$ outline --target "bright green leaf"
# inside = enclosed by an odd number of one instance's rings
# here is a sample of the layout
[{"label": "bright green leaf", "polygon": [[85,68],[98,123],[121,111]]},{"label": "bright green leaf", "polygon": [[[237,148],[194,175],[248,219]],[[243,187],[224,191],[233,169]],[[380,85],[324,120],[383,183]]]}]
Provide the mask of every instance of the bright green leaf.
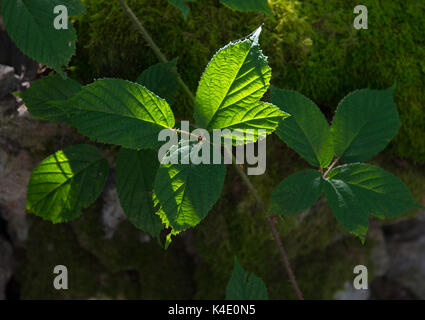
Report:
[{"label": "bright green leaf", "polygon": [[60,66],[67,65],[75,52],[77,36],[75,30],[69,21],[68,29],[62,29],[58,30],[54,28],[54,19],[59,15],[54,13],[54,8],[58,5],[65,5],[68,9],[69,16],[77,15],[86,11],[79,0],[1,0],[0,7],[3,17],[3,23],[9,35],[23,53],[43,64],[50,66],[63,76],[66,76]]},{"label": "bright green leaf", "polygon": [[89,145],[75,145],[55,153],[42,161],[32,173],[28,186],[26,209],[39,216],[54,223],[69,221],[76,218],[81,215],[81,209],[87,207],[95,201],[101,192],[108,176],[109,169],[107,161],[104,159],[98,149]]},{"label": "bright green leaf", "polygon": [[129,149],[154,148],[160,146],[163,142],[158,141],[158,135],[161,130],[173,127],[175,122],[173,113],[166,101],[160,98],[141,85],[120,79],[102,79],[82,88],[80,92],[72,98],[66,101],[56,103],[67,112],[73,124],[81,133],[94,140],[110,144],[120,145]]},{"label": "bright green leaf", "polygon": [[170,105],[174,104],[176,97],[178,93],[178,86],[179,88],[177,69],[177,59],[172,60],[172,61],[164,63],[159,63],[152,66],[145,70],[139,77],[135,82],[144,86],[149,90],[155,93],[160,97],[165,99]]},{"label": "bright green leaf", "polygon": [[[226,169],[223,164],[181,164],[181,160],[179,164],[171,164],[161,165],[158,170],[155,180],[154,187],[154,191],[161,208],[162,213],[166,215],[168,221],[168,225],[177,231],[181,231],[190,227],[196,226],[208,213],[220,196],[224,181]],[[167,156],[171,160],[178,154],[189,156],[190,152],[196,152],[191,144],[187,153],[184,152],[184,146],[172,150]]]},{"label": "bright green leaf", "polygon": [[25,91],[14,94],[22,98],[29,112],[34,116],[45,120],[54,121],[63,121],[67,123],[70,123],[66,113],[50,101],[61,101],[69,99],[81,90],[81,85],[76,81],[69,78],[65,80],[58,75],[51,75],[32,82],[31,87]]},{"label": "bright green leaf", "polygon": [[[195,112],[194,116],[198,125],[210,131],[214,129],[232,129],[242,133],[250,129],[265,129],[267,134],[275,130],[280,120],[289,116],[273,105],[259,101],[269,87],[271,75],[271,70],[267,63],[267,59],[260,50],[258,43],[261,27],[245,40],[231,43],[219,50],[209,63],[201,79],[196,93]],[[263,138],[256,135],[250,135],[243,140],[247,142],[253,142],[258,138]]]},{"label": "bright green leaf", "polygon": [[323,189],[321,176],[319,171],[310,169],[306,170],[300,171],[289,176],[280,183],[273,192],[271,199],[271,203],[269,212],[272,214],[277,214],[286,216],[297,214],[313,205],[321,195]]},{"label": "bright green leaf", "polygon": [[189,12],[189,8],[186,3],[190,2],[194,2],[197,0],[168,0],[169,2],[170,3],[177,8],[183,13],[184,19],[186,19]]},{"label": "bright green leaf", "polygon": [[332,141],[329,124],[317,105],[308,98],[297,92],[288,90],[284,90],[273,87],[271,89],[272,103],[291,114],[291,117],[284,121],[280,122],[276,132],[282,140],[298,153],[312,165],[318,167],[326,167],[331,163],[333,155]]},{"label": "bright green leaf", "polygon": [[222,4],[234,10],[249,12],[256,11],[261,11],[269,15],[272,15],[271,11],[268,4],[268,0],[220,0]]},{"label": "bright green leaf", "polygon": [[262,280],[262,279],[253,274],[248,274],[241,266],[235,256],[234,263],[234,267],[232,275],[230,279],[226,288],[226,300],[268,300],[268,292],[266,286]]},{"label": "bright green leaf", "polygon": [[421,207],[413,198],[407,187],[395,176],[378,167],[367,164],[363,164],[355,163],[341,166],[331,170],[324,185],[326,196],[336,218],[345,229],[362,238],[366,235],[368,224],[368,215],[372,214],[379,217],[395,218],[412,209]]},{"label": "bright green leaf", "polygon": [[339,105],[333,120],[331,131],[332,133],[335,152],[336,156],[341,157],[341,161],[346,162],[360,162],[369,160],[375,155],[386,147],[389,142],[394,138],[398,131],[400,126],[400,122],[396,105],[393,100],[395,86],[387,90],[375,90],[365,89],[353,92],[343,99]]},{"label": "bright green leaf", "polygon": [[154,237],[158,237],[162,227],[162,223],[154,208],[154,204],[152,198],[154,179],[159,166],[159,162],[157,158],[157,152],[153,150],[141,150],[139,151],[122,148],[118,155],[116,166],[116,186],[121,205],[130,222],[140,229],[150,234]]}]

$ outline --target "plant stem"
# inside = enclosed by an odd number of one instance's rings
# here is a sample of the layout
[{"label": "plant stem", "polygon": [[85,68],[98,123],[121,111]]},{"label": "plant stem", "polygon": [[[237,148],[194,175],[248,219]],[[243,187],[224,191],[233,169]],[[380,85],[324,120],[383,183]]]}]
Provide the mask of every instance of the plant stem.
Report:
[{"label": "plant stem", "polygon": [[[279,249],[280,253],[281,259],[288,275],[290,281],[294,289],[299,300],[304,300],[301,290],[300,290],[293,272],[279,235],[276,228],[275,223],[271,215],[267,217],[268,223],[275,241]],[[267,212],[264,204],[256,189],[251,182],[249,178],[243,170],[236,163],[236,159],[232,153],[233,165],[238,173],[241,177],[244,183],[252,193],[261,211],[267,216]],[[226,152],[230,152],[228,149],[224,148]]]},{"label": "plant stem", "polygon": [[[162,63],[169,62],[165,56],[156,44],[139,19],[135,15],[131,9],[127,4],[125,0],[118,0],[124,11],[131,20],[140,33],[144,39],[150,46],[157,57]],[[196,99],[179,74],[177,76],[178,82],[181,87],[190,98],[193,103]]]},{"label": "plant stem", "polygon": [[329,173],[338,162],[340,159],[340,157],[336,157],[338,158],[335,158],[331,165],[330,165],[326,171],[323,175],[323,178],[327,178],[327,177]]},{"label": "plant stem", "polygon": [[[275,241],[279,249],[282,261],[288,275],[290,281],[297,295],[298,299],[303,300],[303,295],[298,285],[283,246],[276,228],[275,223],[271,216],[268,216],[267,219],[270,228]],[[145,40],[151,47],[158,59],[162,62],[166,62],[168,61],[142,24],[124,0],[118,0],[122,7],[139,31]],[[246,173],[236,164],[236,160],[233,154],[228,149],[224,148],[226,152],[230,152],[233,160],[232,163],[238,173],[246,186],[252,193],[261,211],[266,215],[267,213],[265,206],[254,186],[253,186]],[[185,92],[194,104],[195,100],[195,97],[179,75],[178,78],[179,83]]]}]

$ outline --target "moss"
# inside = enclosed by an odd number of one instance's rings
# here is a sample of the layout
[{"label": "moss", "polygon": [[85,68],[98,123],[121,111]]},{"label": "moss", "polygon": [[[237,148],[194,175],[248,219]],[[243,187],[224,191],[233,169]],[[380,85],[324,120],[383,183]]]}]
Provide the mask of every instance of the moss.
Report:
[{"label": "moss", "polygon": [[[139,289],[136,283],[118,273],[110,273],[100,264],[94,256],[80,247],[74,234],[69,225],[55,225],[36,217],[30,216],[31,225],[29,237],[26,243],[26,253],[25,262],[19,270],[18,279],[21,284],[21,298],[26,299],[78,299],[101,298],[120,299],[124,298],[133,299],[139,296]],[[55,277],[53,270],[56,265],[65,265],[68,270],[68,290],[56,290],[53,286],[53,281]]]},{"label": "moss", "polygon": [[72,228],[75,232],[78,243],[85,250],[91,253],[110,273],[129,272],[134,275],[136,282],[140,283],[141,293],[137,298],[146,299],[189,299],[193,296],[192,265],[190,259],[183,246],[181,238],[177,239],[171,248],[166,251],[161,248],[155,240],[141,241],[146,236],[127,221],[121,223],[111,239],[106,238],[98,208],[92,208],[91,212],[86,212],[83,216],[72,223]]},{"label": "moss", "polygon": [[[129,0],[128,2],[168,58],[179,57],[178,69],[191,89],[195,91],[200,76],[214,52],[227,43],[249,33],[264,22],[264,30],[261,40],[263,50],[269,57],[273,72],[273,82],[276,86],[298,90],[315,100],[330,116],[342,97],[352,90],[367,87],[379,89],[390,87],[396,80],[398,85],[395,96],[403,124],[400,133],[390,148],[394,154],[420,162],[425,162],[425,117],[422,111],[425,103],[424,78],[425,68],[425,37],[422,31],[425,27],[425,4],[418,1],[392,1],[383,3],[377,0],[366,0],[362,3],[369,8],[369,30],[355,30],[353,26],[355,1],[323,0],[298,1],[292,0],[269,0],[275,18],[268,17],[260,13],[243,13],[231,11],[214,0],[207,0],[190,3],[191,11],[188,20],[184,21],[180,12],[163,0],[156,1],[140,0]],[[77,19],[79,42],[77,55],[72,64],[79,77],[88,83],[98,77],[118,77],[133,80],[147,67],[157,62],[156,58],[115,1],[99,0],[84,0],[88,13]],[[191,104],[182,94],[174,107],[180,118],[191,118]]]}]

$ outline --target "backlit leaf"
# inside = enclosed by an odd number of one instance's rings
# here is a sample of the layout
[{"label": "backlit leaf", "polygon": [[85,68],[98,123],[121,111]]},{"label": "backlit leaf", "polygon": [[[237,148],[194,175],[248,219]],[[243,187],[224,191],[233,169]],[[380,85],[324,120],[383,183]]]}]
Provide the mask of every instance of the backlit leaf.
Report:
[{"label": "backlit leaf", "polygon": [[28,186],[26,209],[41,217],[54,223],[69,221],[78,217],[81,213],[81,209],[87,207],[95,201],[101,192],[108,176],[109,169],[107,161],[104,159],[98,149],[89,145],[77,145],[61,150],[50,156],[40,163],[32,173]]}]

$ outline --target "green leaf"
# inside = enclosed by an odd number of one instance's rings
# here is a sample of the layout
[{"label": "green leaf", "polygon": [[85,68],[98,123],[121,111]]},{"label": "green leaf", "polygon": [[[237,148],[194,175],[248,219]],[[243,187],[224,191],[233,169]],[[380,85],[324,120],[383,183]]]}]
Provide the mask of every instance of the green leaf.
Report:
[{"label": "green leaf", "polygon": [[2,0],[0,6],[3,17],[3,24],[11,38],[23,53],[43,64],[50,66],[66,78],[66,74],[62,71],[61,66],[68,64],[76,49],[75,45],[77,38],[76,32],[71,23],[68,24],[68,29],[62,29],[58,30],[54,28],[54,19],[59,15],[54,13],[54,8],[58,5],[65,5],[68,9],[69,16],[77,15],[86,11],[79,0]]},{"label": "green leaf", "polygon": [[189,8],[186,3],[190,2],[194,2],[197,0],[168,0],[169,2],[183,13],[184,19],[186,19],[189,12]]},{"label": "green leaf", "polygon": [[77,145],[61,150],[50,156],[40,163],[32,173],[28,186],[26,209],[41,217],[54,223],[69,221],[76,218],[81,215],[81,209],[87,207],[95,201],[101,192],[108,176],[109,169],[107,161],[104,159],[98,149],[89,145]]},{"label": "green leaf", "polygon": [[226,300],[268,300],[268,292],[266,287],[262,279],[253,274],[248,274],[240,265],[236,257],[235,256],[234,263],[234,267],[232,275],[230,279],[226,288]]},{"label": "green leaf", "polygon": [[261,11],[271,16],[273,14],[272,13],[269,7],[268,2],[267,0],[220,0],[222,4],[228,7],[233,10],[243,11],[248,12],[257,11]]},{"label": "green leaf", "polygon": [[407,187],[395,176],[378,167],[367,164],[362,164],[356,163],[340,166],[330,171],[328,179],[324,185],[327,198],[335,216],[339,222],[345,229],[362,238],[366,235],[368,224],[368,217],[371,213],[377,217],[395,218],[410,210],[422,207],[413,198]]},{"label": "green leaf", "polygon": [[28,90],[14,94],[22,98],[28,110],[32,115],[41,119],[52,121],[63,121],[67,123],[70,123],[66,113],[60,108],[50,101],[61,101],[69,99],[81,90],[81,85],[76,81],[69,78],[68,79],[64,79],[58,75],[49,75],[33,82]]},{"label": "green leaf", "polygon": [[158,237],[162,227],[161,219],[156,213],[152,197],[154,179],[159,166],[159,162],[157,158],[157,152],[153,150],[144,150],[138,151],[121,148],[116,163],[116,186],[121,205],[130,222],[140,229],[150,234],[154,237]]},{"label": "green leaf", "polygon": [[[259,101],[269,87],[271,75],[271,70],[267,63],[267,59],[260,50],[258,43],[261,27],[245,40],[231,43],[219,50],[209,63],[201,79],[196,93],[195,110],[194,116],[198,125],[210,131],[214,129],[232,129],[243,133],[250,129],[266,129],[267,134],[275,130],[280,120],[289,115],[272,105]],[[253,142],[261,137],[256,134],[247,137],[243,142]]]},{"label": "green leaf", "polygon": [[365,89],[353,92],[341,101],[334,117],[331,130],[333,138],[334,147],[336,156],[341,157],[341,161],[346,162],[360,162],[369,160],[375,155],[386,147],[389,142],[394,138],[400,127],[400,122],[396,105],[393,100],[393,95],[395,86],[386,90],[375,90]]},{"label": "green leaf", "polygon": [[272,214],[277,214],[285,216],[294,215],[311,207],[317,200],[320,196],[323,190],[322,179],[319,171],[309,169],[307,170],[300,171],[289,176],[281,182],[277,188],[273,192],[271,199],[271,204],[269,212]]},{"label": "green leaf", "polygon": [[74,126],[83,134],[92,139],[104,143],[120,145],[129,149],[152,148],[159,147],[163,142],[158,141],[158,135],[161,130],[173,127],[175,122],[173,113],[166,101],[160,98],[141,85],[120,79],[102,79],[82,88],[80,92],[69,100],[57,103],[70,117]]},{"label": "green leaf", "polygon": [[[225,177],[226,169],[223,164],[182,164],[168,164],[160,166],[155,179],[154,188],[155,195],[161,207],[159,214],[165,215],[168,222],[163,220],[166,225],[173,228],[176,231],[182,231],[190,227],[196,226],[202,219],[204,219],[214,204],[219,198],[221,193]],[[177,156],[177,154],[188,155],[196,149],[191,144],[187,153],[184,152],[183,147],[173,148],[167,156],[171,159]]]},{"label": "green leaf", "polygon": [[280,122],[276,132],[279,137],[313,166],[326,168],[331,163],[333,156],[332,138],[329,125],[325,117],[315,103],[298,92],[288,90],[284,90],[273,87],[271,89],[272,103],[284,110],[288,111],[291,115],[289,119]]},{"label": "green leaf", "polygon": [[170,105],[174,104],[176,97],[178,93],[178,86],[177,59],[172,60],[172,61],[164,63],[159,63],[152,66],[145,70],[139,77],[135,82],[144,86],[149,90],[155,93],[160,97],[165,99]]}]

